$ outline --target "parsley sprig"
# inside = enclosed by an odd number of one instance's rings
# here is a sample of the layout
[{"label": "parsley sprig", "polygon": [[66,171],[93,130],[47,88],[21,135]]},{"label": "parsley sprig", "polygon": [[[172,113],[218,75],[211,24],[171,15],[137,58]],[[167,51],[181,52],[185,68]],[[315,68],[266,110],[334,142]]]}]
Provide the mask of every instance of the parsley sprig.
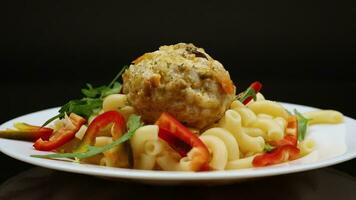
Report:
[{"label": "parsley sprig", "polygon": [[99,147],[91,146],[87,146],[86,151],[82,152],[66,153],[59,153],[43,155],[31,155],[31,157],[42,158],[75,158],[82,159],[94,156],[95,155],[102,153],[111,149],[118,145],[127,141],[133,136],[137,129],[144,125],[143,124],[140,119],[140,116],[136,115],[131,115],[129,118],[127,123],[128,131],[118,139],[107,145]]},{"label": "parsley sprig", "polygon": [[118,80],[122,74],[128,66],[124,66],[111,82],[107,85],[97,87],[93,87],[92,85],[88,83],[86,88],[82,89],[81,91],[84,96],[82,99],[77,99],[69,101],[60,108],[59,113],[55,116],[47,120],[42,126],[46,126],[53,121],[58,118],[64,118],[65,114],[74,113],[79,115],[87,119],[91,116],[97,113],[101,110],[102,106],[103,99],[107,96],[113,94],[120,93],[122,86]]}]

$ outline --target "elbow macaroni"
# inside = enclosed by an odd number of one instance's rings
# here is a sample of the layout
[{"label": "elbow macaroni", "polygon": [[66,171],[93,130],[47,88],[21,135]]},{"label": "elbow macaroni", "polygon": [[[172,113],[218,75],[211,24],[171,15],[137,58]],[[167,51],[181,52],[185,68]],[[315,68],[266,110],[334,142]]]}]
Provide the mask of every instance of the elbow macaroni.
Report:
[{"label": "elbow macaroni", "polygon": [[153,162],[155,162],[156,158],[155,158],[157,154],[159,154],[162,150],[160,143],[159,145],[158,130],[158,126],[156,125],[147,125],[142,127],[141,127],[137,130],[136,131],[134,135],[131,139],[130,142],[132,150],[134,163],[134,168],[139,169],[153,169],[154,165]]},{"label": "elbow macaroni", "polygon": [[333,110],[317,110],[319,111],[314,111],[303,113],[303,116],[309,119],[309,124],[318,124],[325,123],[334,124],[343,122],[343,114],[337,111]]},{"label": "elbow macaroni", "polygon": [[262,152],[265,144],[263,137],[257,136],[259,137],[252,137],[244,132],[243,131],[241,121],[241,117],[239,113],[233,110],[227,110],[224,117],[221,121],[221,126],[230,132],[234,135],[239,145],[240,149],[240,150],[243,154],[250,153],[255,153]]},{"label": "elbow macaroni", "polygon": [[202,136],[211,135],[211,136],[215,136],[222,140],[223,141],[225,146],[228,153],[228,160],[234,160],[239,158],[239,147],[237,142],[235,138],[231,133],[226,130],[222,128],[210,128],[202,134]]},{"label": "elbow macaroni", "polygon": [[200,139],[205,143],[211,154],[211,158],[212,157],[209,163],[209,165],[212,169],[217,170],[224,170],[226,165],[228,161],[228,151],[223,141],[217,137],[213,135],[206,135],[208,134],[200,136]]},{"label": "elbow macaroni", "polygon": [[282,105],[276,102],[267,100],[261,100],[263,101],[259,101],[253,102],[247,106],[255,113],[258,114],[262,113],[270,115],[274,117],[281,117],[285,119],[287,119],[289,115],[287,111],[284,109]]},{"label": "elbow macaroni", "polygon": [[[288,133],[287,124],[288,112],[278,103],[273,101],[265,100],[262,94],[258,93],[256,101],[254,99],[246,105],[236,100],[232,102],[230,109],[225,112],[221,120],[204,131],[199,137],[209,150],[210,156],[209,167],[213,170],[232,170],[249,168],[253,167],[253,159],[264,151],[265,142],[277,141],[283,139],[284,135]],[[157,169],[171,171],[195,171],[193,160],[197,150],[193,147],[188,153],[186,157],[182,157],[164,141],[158,137],[159,129],[157,125],[147,125],[138,129],[130,140],[133,157],[133,168],[138,169],[150,170]],[[120,167],[128,167],[128,155],[123,144],[85,161],[89,163],[94,163],[107,166]],[[118,94],[114,94],[106,97],[103,102],[103,111],[116,110],[120,111],[126,119],[135,112],[134,108],[128,104],[126,95]],[[305,117],[310,119],[309,124],[330,123],[339,123],[343,121],[343,115],[337,111],[329,110],[322,110],[303,113]],[[312,152],[315,146],[315,142],[309,138],[297,144],[300,151],[300,156],[304,156]],[[103,146],[112,142],[114,137],[108,133],[108,130],[104,130],[96,139],[95,146]],[[82,138],[86,130],[87,126],[82,126],[76,135],[78,139]],[[195,130],[194,133],[199,135],[199,130]]]},{"label": "elbow macaroni", "polygon": [[256,121],[252,124],[252,127],[259,128],[264,131],[267,135],[264,137],[269,141],[274,141],[282,139],[284,136],[284,129],[274,120],[270,118],[260,117],[258,117]]}]

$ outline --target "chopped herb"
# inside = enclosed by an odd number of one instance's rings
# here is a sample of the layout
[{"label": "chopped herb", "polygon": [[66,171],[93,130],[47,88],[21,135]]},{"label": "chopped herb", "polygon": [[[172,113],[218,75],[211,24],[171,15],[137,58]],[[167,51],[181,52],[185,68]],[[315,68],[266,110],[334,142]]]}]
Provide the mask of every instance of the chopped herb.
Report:
[{"label": "chopped herb", "polygon": [[254,89],[250,87],[247,90],[239,94],[238,94],[236,98],[241,102],[243,102],[250,97],[252,97],[255,101],[256,99],[256,93]]},{"label": "chopped herb", "polygon": [[257,97],[256,98],[257,93],[261,90],[262,86],[261,82],[255,81],[243,92],[237,95],[236,98],[238,100],[244,104],[246,105],[248,103],[253,99],[256,101]]},{"label": "chopped herb", "polygon": [[31,157],[42,158],[71,158],[82,159],[94,156],[95,155],[102,153],[111,149],[118,145],[127,141],[132,137],[137,129],[143,125],[143,124],[140,120],[140,116],[135,115],[131,115],[127,123],[128,131],[118,139],[107,145],[100,147],[91,146],[87,146],[87,151],[83,152],[65,153],[59,153],[43,155],[31,155]]},{"label": "chopped herb", "polygon": [[264,151],[267,152],[273,151],[272,150],[276,147],[269,145],[271,144],[266,143],[264,147]]},{"label": "chopped herb", "polygon": [[298,126],[298,141],[303,141],[306,135],[309,119],[306,118],[300,113],[295,109],[294,108],[294,112],[297,118]]},{"label": "chopped herb", "polygon": [[114,83],[111,87],[107,86],[102,86],[94,88],[93,88],[91,84],[87,84],[87,88],[81,90],[83,94],[87,97],[92,98],[103,98],[109,95],[119,93],[121,89],[121,84],[118,82],[114,82]]},{"label": "chopped herb", "polygon": [[291,112],[287,109],[284,110],[291,116],[292,114],[293,116],[292,112]]}]

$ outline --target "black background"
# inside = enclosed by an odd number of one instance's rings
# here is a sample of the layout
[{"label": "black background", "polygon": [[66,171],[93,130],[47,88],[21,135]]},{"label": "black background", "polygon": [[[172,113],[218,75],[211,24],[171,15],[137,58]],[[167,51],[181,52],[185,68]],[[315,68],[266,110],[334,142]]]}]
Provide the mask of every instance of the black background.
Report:
[{"label": "black background", "polygon": [[[108,83],[121,67],[145,52],[157,49],[160,45],[181,42],[191,42],[206,49],[209,54],[220,61],[229,71],[240,92],[253,80],[260,80],[264,85],[264,93],[267,98],[323,108],[332,108],[338,110],[351,117],[356,118],[356,112],[354,106],[356,83],[354,76],[356,39],[356,7],[352,2],[340,1],[329,2],[303,1],[206,1],[120,1],[96,1],[92,3],[88,1],[10,1],[1,3],[0,52],[1,123],[20,115],[51,107],[58,106],[70,99],[80,97],[80,89],[85,83],[104,84]],[[1,173],[0,182],[30,166],[0,154],[0,170],[7,173]],[[335,166],[355,176],[355,160]]]}]

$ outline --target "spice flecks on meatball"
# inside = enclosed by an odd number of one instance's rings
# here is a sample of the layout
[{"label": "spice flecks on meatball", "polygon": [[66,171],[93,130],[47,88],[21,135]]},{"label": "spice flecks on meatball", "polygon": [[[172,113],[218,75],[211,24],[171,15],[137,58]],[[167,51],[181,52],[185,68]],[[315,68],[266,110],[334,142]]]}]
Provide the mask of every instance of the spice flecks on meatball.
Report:
[{"label": "spice flecks on meatball", "polygon": [[198,48],[191,44],[179,43],[174,45],[162,46],[157,51],[146,53],[135,60],[132,63],[123,75],[123,92],[128,95],[128,100],[135,109],[142,117],[143,120],[149,123],[153,123],[159,117],[162,112],[167,112],[174,116],[180,121],[190,127],[201,129],[215,122],[221,118],[230,105],[234,98],[235,94],[235,87],[230,78],[229,74],[224,68],[222,64],[212,58],[201,48]]}]

